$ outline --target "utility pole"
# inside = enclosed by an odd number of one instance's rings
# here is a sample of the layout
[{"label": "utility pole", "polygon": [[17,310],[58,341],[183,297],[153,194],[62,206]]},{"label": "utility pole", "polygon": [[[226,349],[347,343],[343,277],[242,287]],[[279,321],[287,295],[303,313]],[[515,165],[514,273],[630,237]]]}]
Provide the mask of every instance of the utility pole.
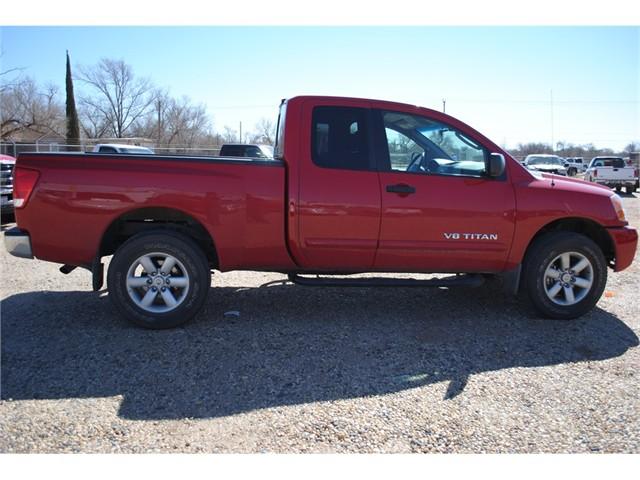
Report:
[{"label": "utility pole", "polygon": [[446,113],[446,99],[443,98],[442,101],[442,109],[443,113]]},{"label": "utility pole", "polygon": [[551,147],[552,153],[555,152],[554,139],[554,113],[553,94],[553,90],[550,90],[550,103],[551,125]]},{"label": "utility pole", "polygon": [[240,121],[239,124],[239,142],[242,143],[242,121]]}]

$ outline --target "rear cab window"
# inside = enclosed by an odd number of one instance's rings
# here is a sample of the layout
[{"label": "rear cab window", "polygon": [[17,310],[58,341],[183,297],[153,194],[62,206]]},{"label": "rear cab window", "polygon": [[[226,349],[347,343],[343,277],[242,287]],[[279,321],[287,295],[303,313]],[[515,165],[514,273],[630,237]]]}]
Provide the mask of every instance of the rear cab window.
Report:
[{"label": "rear cab window", "polygon": [[374,170],[369,149],[369,140],[368,109],[362,108],[318,106],[314,108],[312,118],[312,160],[315,165],[325,168],[356,170]]},{"label": "rear cab window", "polygon": [[238,157],[243,157],[244,155],[244,149],[242,146],[236,145],[224,145],[220,153],[221,156]]},{"label": "rear cab window", "polygon": [[594,160],[593,167],[607,167],[620,168],[624,168],[625,166],[624,160],[621,158],[611,157],[606,158],[598,158]]}]

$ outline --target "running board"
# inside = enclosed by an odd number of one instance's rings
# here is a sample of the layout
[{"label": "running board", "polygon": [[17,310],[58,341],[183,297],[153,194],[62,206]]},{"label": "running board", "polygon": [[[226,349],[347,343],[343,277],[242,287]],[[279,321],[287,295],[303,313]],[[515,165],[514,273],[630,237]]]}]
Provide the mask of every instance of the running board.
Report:
[{"label": "running board", "polygon": [[344,287],[452,287],[456,286],[475,287],[481,286],[484,282],[485,278],[481,275],[457,275],[440,278],[426,279],[379,278],[347,278],[319,277],[321,276],[311,277],[302,276],[299,274],[288,274],[288,280],[296,284],[307,286]]}]

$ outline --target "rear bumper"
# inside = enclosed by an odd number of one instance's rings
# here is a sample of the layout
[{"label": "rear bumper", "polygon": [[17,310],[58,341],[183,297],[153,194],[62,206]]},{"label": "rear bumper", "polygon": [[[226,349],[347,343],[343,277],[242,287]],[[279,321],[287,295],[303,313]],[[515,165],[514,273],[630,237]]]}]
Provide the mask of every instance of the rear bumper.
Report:
[{"label": "rear bumper", "polygon": [[628,227],[614,228],[607,229],[613,241],[615,249],[615,262],[614,271],[618,272],[628,267],[633,261],[636,251],[638,240],[638,235],[635,228],[626,226]]},{"label": "rear bumper", "polygon": [[6,250],[13,256],[32,259],[33,257],[29,234],[16,227],[7,230],[4,234],[4,241]]},{"label": "rear bumper", "polygon": [[593,181],[596,183],[610,187],[627,187],[627,186],[631,187],[635,186],[637,181],[636,179],[626,180],[616,180],[598,179],[596,177]]}]

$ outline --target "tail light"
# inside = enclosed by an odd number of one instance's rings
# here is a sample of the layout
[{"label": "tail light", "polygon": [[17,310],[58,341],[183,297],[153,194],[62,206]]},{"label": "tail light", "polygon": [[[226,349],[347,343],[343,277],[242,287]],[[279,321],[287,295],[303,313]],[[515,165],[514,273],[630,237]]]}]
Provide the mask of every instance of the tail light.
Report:
[{"label": "tail light", "polygon": [[634,172],[634,177],[638,177],[639,175],[639,169],[635,169]]},{"label": "tail light", "polygon": [[22,208],[26,205],[39,177],[39,171],[18,167],[16,167],[14,173],[13,195],[14,199],[14,208]]},{"label": "tail light", "polygon": [[597,177],[597,169],[594,169],[593,172],[593,177]]}]

